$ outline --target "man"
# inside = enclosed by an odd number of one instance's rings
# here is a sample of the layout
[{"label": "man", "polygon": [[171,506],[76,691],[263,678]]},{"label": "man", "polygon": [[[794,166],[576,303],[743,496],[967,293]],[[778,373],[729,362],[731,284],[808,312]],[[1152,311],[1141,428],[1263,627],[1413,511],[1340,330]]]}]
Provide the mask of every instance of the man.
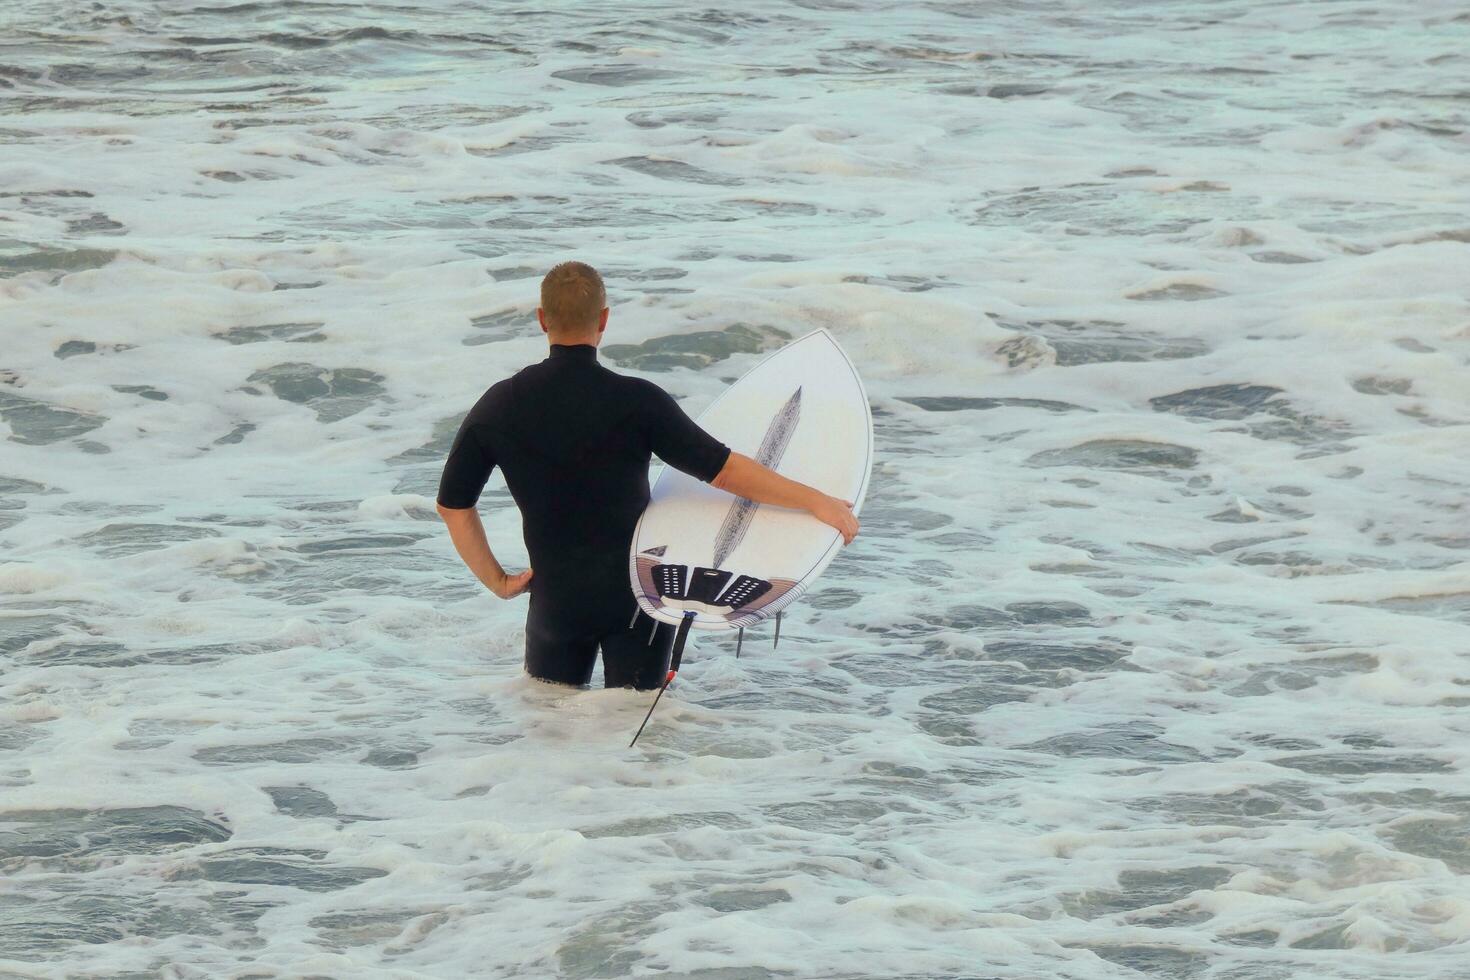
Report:
[{"label": "man", "polygon": [[[805,510],[838,530],[849,544],[860,528],[849,503],[784,477],[725,446],[690,420],[670,395],[651,382],[618,374],[600,365],[596,355],[609,315],[603,281],[595,269],[577,261],[555,266],[542,281],[538,320],[550,343],[549,357],[491,386],[466,416],[449,451],[436,501],[458,553],[472,572],[496,595],[507,600],[529,589],[524,669],[535,678],[574,685],[588,685],[600,647],[606,686],[658,687],[665,677],[676,628],[653,620],[638,609],[629,580],[628,555],[635,526],[649,499],[648,468],[651,455],[711,485],[756,502]],[[475,505],[489,475],[499,465],[520,512],[531,568],[508,575],[490,549]]]}]

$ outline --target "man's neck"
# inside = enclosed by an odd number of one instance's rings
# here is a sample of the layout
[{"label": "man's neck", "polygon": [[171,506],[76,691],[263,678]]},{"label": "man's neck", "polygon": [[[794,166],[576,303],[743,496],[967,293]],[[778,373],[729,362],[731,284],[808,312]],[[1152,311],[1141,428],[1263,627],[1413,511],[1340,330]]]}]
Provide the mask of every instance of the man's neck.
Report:
[{"label": "man's neck", "polygon": [[548,351],[548,359],[555,361],[572,362],[594,362],[597,358],[596,345],[590,342],[574,343],[569,343],[561,341],[553,341],[550,345]]}]

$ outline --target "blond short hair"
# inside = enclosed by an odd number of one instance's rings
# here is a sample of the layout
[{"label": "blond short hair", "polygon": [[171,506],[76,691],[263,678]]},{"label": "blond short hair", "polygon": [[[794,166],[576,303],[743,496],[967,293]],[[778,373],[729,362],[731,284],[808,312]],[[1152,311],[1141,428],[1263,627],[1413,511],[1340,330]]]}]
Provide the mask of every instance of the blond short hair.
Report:
[{"label": "blond short hair", "polygon": [[541,304],[549,330],[557,333],[574,335],[586,332],[598,326],[601,311],[606,305],[606,294],[603,281],[596,269],[582,262],[568,261],[555,265],[543,279],[541,286]]}]

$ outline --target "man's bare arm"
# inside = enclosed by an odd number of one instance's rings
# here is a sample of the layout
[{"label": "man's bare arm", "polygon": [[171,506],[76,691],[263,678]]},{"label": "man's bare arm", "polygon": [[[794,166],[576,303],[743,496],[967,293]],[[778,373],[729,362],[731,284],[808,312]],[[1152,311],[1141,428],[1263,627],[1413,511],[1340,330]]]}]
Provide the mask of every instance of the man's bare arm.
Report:
[{"label": "man's bare arm", "polygon": [[846,543],[851,543],[859,530],[859,524],[851,509],[851,503],[825,494],[808,485],[784,477],[747,456],[732,451],[720,472],[710,485],[755,502],[808,511],[819,520],[838,530]]},{"label": "man's bare arm", "polygon": [[531,568],[515,575],[507,575],[489,547],[483,526],[476,508],[449,508],[436,503],[438,512],[447,526],[453,543],[460,557],[477,578],[499,597],[505,599],[514,597],[527,589],[532,573]]}]

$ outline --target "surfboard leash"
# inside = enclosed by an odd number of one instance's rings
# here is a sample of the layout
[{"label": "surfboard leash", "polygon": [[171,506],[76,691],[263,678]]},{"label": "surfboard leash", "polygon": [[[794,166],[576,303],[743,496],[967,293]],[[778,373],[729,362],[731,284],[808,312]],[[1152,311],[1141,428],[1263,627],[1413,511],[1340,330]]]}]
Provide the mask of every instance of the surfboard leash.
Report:
[{"label": "surfboard leash", "polygon": [[629,748],[633,747],[650,718],[664,692],[675,677],[681,664],[683,651],[689,630],[696,614],[692,611],[685,613],[679,625],[675,636],[670,666],[665,679],[638,730],[631,741]]}]

